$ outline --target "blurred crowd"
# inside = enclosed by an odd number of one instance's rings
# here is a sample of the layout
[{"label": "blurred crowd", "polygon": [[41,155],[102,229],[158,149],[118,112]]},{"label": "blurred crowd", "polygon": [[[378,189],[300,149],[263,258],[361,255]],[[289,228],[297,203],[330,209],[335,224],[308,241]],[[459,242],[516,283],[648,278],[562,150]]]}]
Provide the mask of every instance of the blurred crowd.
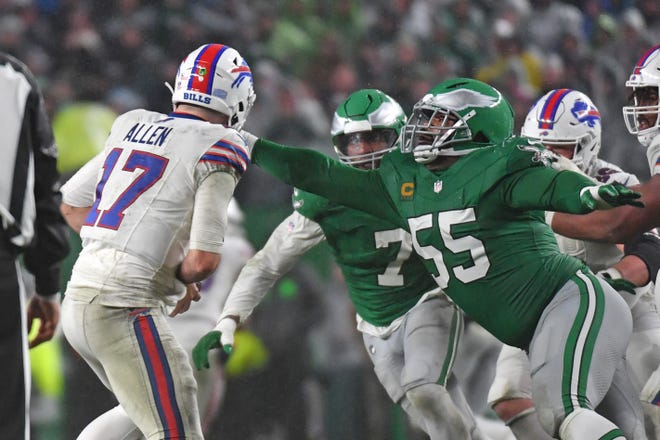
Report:
[{"label": "blurred crowd", "polygon": [[634,139],[626,134],[619,109],[626,98],[623,84],[636,59],[660,38],[660,3],[656,0],[381,0],[377,1],[355,0],[160,0],[0,0],[0,48],[23,59],[41,81],[53,115],[66,104],[82,101],[103,102],[118,113],[138,106],[166,112],[170,107],[169,94],[162,83],[173,80],[181,56],[204,42],[221,42],[237,48],[252,66],[258,98],[246,128],[281,141],[322,148],[329,147],[328,122],[335,107],[349,92],[362,87],[380,88],[394,97],[408,110],[429,87],[450,76],[473,76],[497,86],[515,105],[520,118],[524,116],[535,99],[551,88],[566,86],[588,93],[604,115],[604,157],[644,174],[644,163],[627,163],[636,157],[625,152],[634,147]]},{"label": "blurred crowd", "polygon": [[[397,99],[407,112],[430,87],[451,76],[471,76],[500,88],[514,106],[518,117],[517,130],[534,101],[548,90],[566,86],[588,94],[599,108],[603,119],[603,145],[600,156],[647,180],[648,172],[643,149],[625,129],[620,109],[627,99],[624,83],[638,57],[660,40],[660,1],[654,0],[243,0],[0,0],[0,49],[22,59],[40,80],[60,148],[61,171],[65,177],[85,162],[101,145],[114,115],[137,107],[166,112],[171,108],[170,93],[163,83],[173,81],[182,56],[204,43],[217,42],[235,47],[252,67],[257,98],[245,129],[283,143],[315,148],[332,154],[328,125],[335,107],[351,92],[364,87],[379,88]],[[249,235],[258,249],[275,225],[291,211],[290,188],[252,167],[237,189],[236,196],[245,211]]]}]

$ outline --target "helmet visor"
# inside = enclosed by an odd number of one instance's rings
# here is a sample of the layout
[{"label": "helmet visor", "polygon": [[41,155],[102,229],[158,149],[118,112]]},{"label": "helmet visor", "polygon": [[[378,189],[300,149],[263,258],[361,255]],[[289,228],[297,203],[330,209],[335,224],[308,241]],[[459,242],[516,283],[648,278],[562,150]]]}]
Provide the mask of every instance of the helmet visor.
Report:
[{"label": "helmet visor", "polygon": [[338,135],[333,138],[335,149],[339,157],[342,162],[352,166],[359,166],[363,168],[377,168],[379,159],[385,154],[393,149],[398,137],[396,130],[388,128],[379,128],[368,131],[364,131]]}]

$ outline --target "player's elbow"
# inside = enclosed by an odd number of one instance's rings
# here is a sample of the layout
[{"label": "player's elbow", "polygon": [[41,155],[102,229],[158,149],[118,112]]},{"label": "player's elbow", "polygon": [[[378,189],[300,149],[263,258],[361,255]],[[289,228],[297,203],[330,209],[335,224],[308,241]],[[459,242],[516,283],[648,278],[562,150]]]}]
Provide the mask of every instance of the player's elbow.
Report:
[{"label": "player's elbow", "polygon": [[213,274],[219,265],[221,259],[221,255],[222,254],[198,250],[190,250],[190,265],[195,279],[204,279]]}]

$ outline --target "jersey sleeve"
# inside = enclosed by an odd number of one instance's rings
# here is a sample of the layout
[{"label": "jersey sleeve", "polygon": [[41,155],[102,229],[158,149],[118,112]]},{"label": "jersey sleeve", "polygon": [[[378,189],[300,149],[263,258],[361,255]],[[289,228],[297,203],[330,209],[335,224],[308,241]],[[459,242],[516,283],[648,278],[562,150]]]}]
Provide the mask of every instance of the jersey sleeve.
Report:
[{"label": "jersey sleeve", "polygon": [[100,153],[90,160],[81,168],[60,188],[63,196],[63,202],[74,207],[89,207],[94,203],[95,189],[97,183],[99,170],[103,168],[104,154]]},{"label": "jersey sleeve", "polygon": [[24,257],[25,267],[35,276],[35,289],[38,295],[49,296],[58,292],[60,288],[60,268],[63,260],[69,252],[68,227],[59,210],[62,195],[58,181],[60,177],[57,168],[57,150],[50,122],[48,118],[43,96],[34,77],[26,67],[22,71],[30,83],[32,89],[24,116],[30,138],[34,162],[34,192],[35,214],[34,225],[35,233],[33,241],[25,250]]},{"label": "jersey sleeve", "polygon": [[227,130],[223,136],[209,148],[199,159],[198,174],[201,174],[199,178],[204,179],[204,170],[220,170],[234,175],[237,180],[244,174],[250,162],[247,141],[234,130]]},{"label": "jersey sleeve", "polygon": [[252,154],[252,159],[254,163],[284,182],[314,194],[320,195],[335,203],[363,211],[378,217],[390,220],[396,224],[401,224],[400,218],[382,181],[378,170],[361,170],[346,165],[316,151],[307,149],[287,147],[264,139],[259,139],[255,144]]},{"label": "jersey sleeve", "polygon": [[660,136],[656,136],[648,147],[646,152],[649,165],[650,174],[653,176],[654,175],[660,174]]},{"label": "jersey sleeve", "polygon": [[294,211],[291,215],[281,222],[273,232],[262,249],[246,263],[227,298],[220,319],[230,315],[239,316],[241,323],[248,317],[278,279],[291,270],[300,257],[325,238],[320,226],[315,222]]},{"label": "jersey sleeve", "polygon": [[592,210],[584,206],[580,198],[581,189],[588,186],[593,186],[593,182],[586,176],[570,171],[557,171],[551,168],[543,167],[534,167],[519,171],[508,176],[503,180],[501,196],[505,204],[513,208],[524,210],[538,210],[555,211],[576,214],[586,214]]},{"label": "jersey sleeve", "polygon": [[191,225],[189,248],[210,252],[219,253],[223,243],[227,222],[227,208],[237,181],[232,174],[216,172],[209,175],[200,185],[196,192]]}]

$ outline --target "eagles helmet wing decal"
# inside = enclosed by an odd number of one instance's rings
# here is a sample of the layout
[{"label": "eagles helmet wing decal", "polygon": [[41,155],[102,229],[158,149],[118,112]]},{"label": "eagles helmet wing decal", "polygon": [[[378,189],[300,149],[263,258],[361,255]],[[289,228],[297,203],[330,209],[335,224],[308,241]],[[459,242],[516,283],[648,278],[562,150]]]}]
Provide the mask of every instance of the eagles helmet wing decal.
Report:
[{"label": "eagles helmet wing decal", "polygon": [[458,89],[450,92],[435,95],[427,94],[423,99],[424,101],[442,107],[451,109],[457,111],[472,107],[485,108],[497,105],[501,100],[501,94],[496,97],[486,95],[470,89]]}]

